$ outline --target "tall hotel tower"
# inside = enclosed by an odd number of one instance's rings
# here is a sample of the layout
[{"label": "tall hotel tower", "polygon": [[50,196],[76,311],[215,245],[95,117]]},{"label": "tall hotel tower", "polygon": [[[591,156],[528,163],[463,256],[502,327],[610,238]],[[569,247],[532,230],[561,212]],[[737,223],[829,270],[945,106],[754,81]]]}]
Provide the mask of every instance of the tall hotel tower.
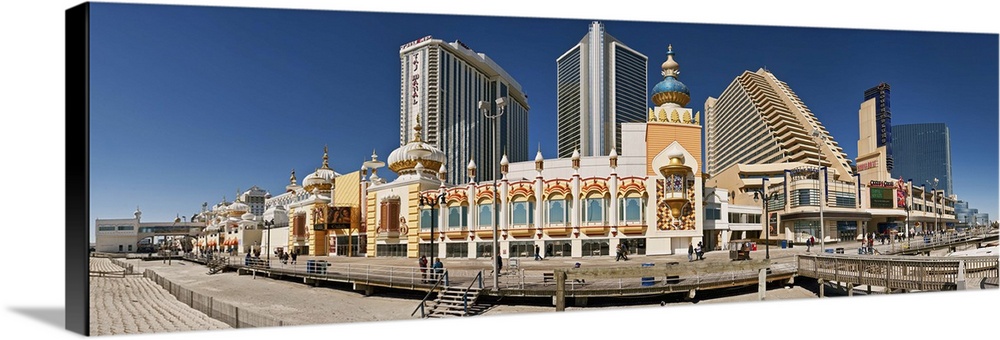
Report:
[{"label": "tall hotel tower", "polygon": [[[500,156],[505,152],[510,162],[528,161],[528,109],[527,98],[519,83],[483,53],[477,53],[460,41],[450,43],[428,36],[400,46],[401,71],[400,146],[410,141],[417,115],[423,128],[423,140],[445,151],[448,184],[469,183],[469,178],[466,169],[471,159],[480,168],[476,181],[491,180],[499,167]],[[505,98],[504,114],[499,119],[500,135],[496,137],[494,121],[485,117],[478,105],[479,101],[490,102],[490,115],[498,114],[496,100],[499,96]]]},{"label": "tall hotel tower", "polygon": [[857,147],[858,155],[856,160],[857,170],[863,183],[868,183],[872,181],[887,181],[893,179],[890,174],[893,170],[892,135],[890,100],[890,85],[885,83],[880,84],[865,91],[859,111],[859,138]]},{"label": "tall hotel tower", "polygon": [[[818,154],[822,165],[834,169],[841,180],[851,181],[852,172],[847,156],[814,115],[786,84],[764,68],[755,72],[747,71],[735,78],[718,99],[709,97],[705,104],[707,132],[706,145],[708,156],[707,165],[708,173],[713,176],[736,164],[765,164],[798,162],[816,165]],[[816,138],[811,134],[815,129],[821,138]]]},{"label": "tall hotel tower", "polygon": [[891,142],[892,147],[895,153],[895,164],[892,174],[895,178],[912,179],[915,186],[925,185],[927,189],[931,190],[934,177],[939,179],[938,190],[944,190],[946,195],[953,194],[950,143],[950,131],[945,123],[917,123],[919,124],[892,125],[893,136]]},{"label": "tall hotel tower", "polygon": [[608,155],[612,148],[621,151],[621,122],[642,122],[646,121],[647,87],[647,57],[625,45],[604,31],[603,23],[593,22],[590,26],[588,34],[577,44],[557,59],[557,136],[558,158],[570,157],[578,148],[581,156],[593,156]]}]

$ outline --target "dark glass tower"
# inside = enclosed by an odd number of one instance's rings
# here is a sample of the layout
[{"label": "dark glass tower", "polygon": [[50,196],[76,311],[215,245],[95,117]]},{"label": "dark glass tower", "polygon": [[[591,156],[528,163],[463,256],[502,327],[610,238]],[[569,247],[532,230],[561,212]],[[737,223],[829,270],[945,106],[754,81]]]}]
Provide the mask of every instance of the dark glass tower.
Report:
[{"label": "dark glass tower", "polygon": [[892,137],[891,115],[890,102],[890,86],[886,83],[882,83],[869,89],[864,92],[864,101],[872,99],[876,99],[875,108],[876,119],[878,131],[877,147],[886,146],[885,163],[886,171],[891,172],[894,166],[893,150],[891,145]]},{"label": "dark glass tower", "polygon": [[940,181],[936,189],[943,189],[946,195],[952,195],[950,136],[948,127],[943,123],[926,123],[924,124],[909,124],[892,126],[892,136],[891,143],[894,154],[895,165],[891,173],[894,178],[912,179],[915,186],[926,185],[927,189],[931,189],[931,185],[926,183],[933,183],[934,177]]},{"label": "dark glass tower", "polygon": [[558,157],[570,157],[576,149],[583,156],[608,155],[612,147],[621,151],[621,122],[645,122],[647,112],[647,80],[646,67],[648,57],[630,48],[605,32],[603,24],[593,21],[588,33],[583,39],[557,59],[557,137]]}]

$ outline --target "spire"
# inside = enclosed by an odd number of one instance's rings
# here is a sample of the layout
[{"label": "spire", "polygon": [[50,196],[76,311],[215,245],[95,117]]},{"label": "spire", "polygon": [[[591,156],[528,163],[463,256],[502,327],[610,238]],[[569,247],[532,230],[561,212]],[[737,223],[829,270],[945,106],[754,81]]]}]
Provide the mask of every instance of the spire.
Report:
[{"label": "spire", "polygon": [[292,185],[296,185],[296,181],[297,181],[294,168],[291,169],[291,174],[289,180],[290,181],[289,184]]},{"label": "spire", "polygon": [[324,145],[324,150],[322,167],[320,168],[325,169],[329,169],[328,158],[328,149],[327,145]]},{"label": "spire", "polygon": [[421,128],[420,117],[418,113],[416,116],[415,114],[415,122],[414,129],[413,127],[414,133],[413,142],[422,142],[422,138],[421,134],[422,126]]},{"label": "spire", "polygon": [[673,59],[674,53],[672,50],[672,44],[668,44],[667,60],[661,65],[662,70],[661,74],[665,77],[671,77],[678,78],[679,74],[679,64]]}]

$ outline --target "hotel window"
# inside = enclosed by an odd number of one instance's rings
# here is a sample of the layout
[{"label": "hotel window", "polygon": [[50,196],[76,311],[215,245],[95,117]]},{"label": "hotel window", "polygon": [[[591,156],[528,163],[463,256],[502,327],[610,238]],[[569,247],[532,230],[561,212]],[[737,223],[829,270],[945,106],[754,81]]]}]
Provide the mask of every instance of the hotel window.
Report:
[{"label": "hotel window", "polygon": [[478,219],[479,221],[478,226],[483,227],[492,226],[493,214],[492,204],[480,204],[478,207]]},{"label": "hotel window", "polygon": [[432,225],[436,221],[433,221],[434,214],[432,208],[426,208],[420,210],[420,230],[422,231],[426,230],[430,230]]},{"label": "hotel window", "polygon": [[512,210],[512,216],[511,220],[513,225],[518,226],[529,225],[533,224],[534,206],[534,202],[528,201],[521,201],[519,202],[513,202],[511,210]]},{"label": "hotel window", "polygon": [[113,226],[100,226],[99,228],[98,226],[98,231],[115,231],[117,227]]},{"label": "hotel window", "polygon": [[721,218],[721,211],[719,208],[711,207],[706,207],[705,212],[705,219],[710,220],[720,220]]},{"label": "hotel window", "polygon": [[642,223],[644,207],[645,205],[641,197],[627,197],[619,200],[620,204],[619,213],[619,221],[626,222]]},{"label": "hotel window", "polygon": [[492,242],[476,242],[476,256],[479,258],[492,258],[492,251],[493,247]]},{"label": "hotel window", "polygon": [[610,254],[610,248],[608,239],[598,239],[594,240],[582,240],[582,256],[586,257],[591,256],[606,256]]},{"label": "hotel window", "polygon": [[447,219],[448,223],[448,227],[452,229],[457,229],[467,227],[468,223],[468,206],[461,206],[448,207],[448,214]]},{"label": "hotel window", "polygon": [[550,200],[546,202],[547,206],[548,222],[550,224],[566,224],[568,219],[567,216],[569,208],[567,205],[568,200],[557,199],[559,200]]},{"label": "hotel window", "polygon": [[451,258],[468,258],[468,245],[464,241],[459,243],[446,243],[446,257]]},{"label": "hotel window", "polygon": [[509,243],[508,258],[523,257],[534,257],[534,241],[513,241]]},{"label": "hotel window", "polygon": [[604,198],[589,198],[585,200],[584,205],[585,222],[590,223],[604,223]]},{"label": "hotel window", "polygon": [[546,257],[556,256],[557,257],[570,257],[572,252],[572,248],[571,241],[567,240],[559,240],[555,241],[545,241],[545,249]]}]

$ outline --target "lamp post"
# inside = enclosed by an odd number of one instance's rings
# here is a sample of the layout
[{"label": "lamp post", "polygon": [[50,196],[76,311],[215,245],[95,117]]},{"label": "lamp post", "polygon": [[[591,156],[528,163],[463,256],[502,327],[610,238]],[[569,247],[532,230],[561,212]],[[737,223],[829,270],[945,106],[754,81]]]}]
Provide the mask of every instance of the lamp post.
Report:
[{"label": "lamp post", "polygon": [[933,192],[932,201],[933,199],[933,207],[935,215],[935,224],[934,229],[935,233],[939,232],[941,228],[939,224],[939,215],[940,211],[937,205],[937,196],[938,198],[937,186],[939,182],[938,178],[933,178],[933,182],[925,180],[928,184],[931,184]]},{"label": "lamp post", "polygon": [[270,265],[270,249],[269,245],[270,237],[270,231],[274,224],[274,223],[273,219],[269,221],[267,220],[264,221],[264,225],[266,229],[267,239],[265,244],[265,250],[267,253],[267,261],[269,267]]},{"label": "lamp post", "polygon": [[812,130],[812,136],[817,139],[817,152],[816,156],[817,164],[817,168],[816,172],[817,176],[817,180],[820,184],[819,211],[819,223],[821,239],[821,253],[825,251],[825,230],[824,219],[825,193],[825,182],[821,182],[820,171],[822,169],[825,175],[825,167],[822,166],[820,160],[820,142],[825,140],[825,136],[817,129]]},{"label": "lamp post", "polygon": [[778,193],[774,193],[770,195],[766,194],[767,186],[767,178],[762,178],[762,188],[759,190],[754,192],[754,202],[760,201],[762,204],[762,218],[765,236],[765,259],[769,259],[769,238],[770,230],[769,226],[768,207],[769,201],[778,199]]},{"label": "lamp post", "polygon": [[430,238],[430,250],[431,256],[430,261],[433,263],[435,255],[434,240],[435,238],[434,231],[437,218],[436,215],[436,210],[439,209],[439,205],[445,203],[445,194],[441,193],[434,198],[427,196],[421,195],[419,199],[419,204],[421,209],[425,206],[431,206]]},{"label": "lamp post", "polygon": [[499,199],[497,183],[497,179],[499,176],[498,167],[500,163],[499,151],[500,143],[500,117],[503,117],[506,102],[504,97],[500,97],[495,100],[497,110],[496,114],[490,115],[490,103],[487,101],[479,101],[478,105],[485,118],[493,120],[495,129],[494,140],[494,151],[493,155],[496,159],[493,169],[493,187],[494,191],[493,200],[494,216],[492,226],[492,259],[493,273],[492,278],[494,290],[498,289],[499,271],[497,264],[498,248],[498,221],[499,217],[498,204]]}]

